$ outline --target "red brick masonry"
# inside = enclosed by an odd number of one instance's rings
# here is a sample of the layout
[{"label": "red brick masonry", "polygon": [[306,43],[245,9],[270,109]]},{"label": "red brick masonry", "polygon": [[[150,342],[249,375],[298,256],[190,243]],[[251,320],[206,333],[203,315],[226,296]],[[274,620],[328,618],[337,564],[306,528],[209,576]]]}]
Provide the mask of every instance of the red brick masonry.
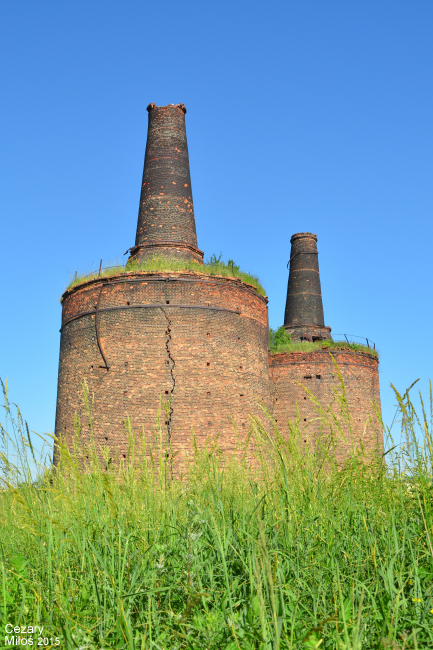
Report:
[{"label": "red brick masonry", "polygon": [[[270,374],[274,417],[280,430],[284,435],[288,435],[287,422],[296,418],[298,407],[302,425],[306,426],[302,442],[306,444],[313,444],[317,435],[326,434],[330,430],[318,421],[308,424],[311,419],[317,417],[317,411],[309,398],[304,386],[313,394],[325,409],[329,404],[334,411],[338,411],[338,402],[335,397],[335,391],[340,389],[340,381],[333,360],[337,363],[345,385],[348,406],[352,421],[353,435],[349,434],[349,427],[345,426],[344,439],[339,441],[337,452],[337,461],[342,462],[349,454],[349,450],[362,443],[368,457],[378,452],[383,454],[383,434],[374,412],[373,401],[380,408],[380,399],[377,357],[360,352],[334,349],[330,351],[320,350],[312,352],[301,352],[283,353],[270,355]],[[368,422],[371,416],[372,424]]]},{"label": "red brick masonry", "polygon": [[[90,281],[64,293],[63,304],[56,423],[56,434],[71,444],[75,411],[85,416],[81,400],[82,381],[86,381],[94,398],[93,413],[95,440],[98,445],[108,446],[114,461],[127,456],[128,441],[122,430],[125,416],[130,416],[134,430],[144,426],[147,438],[155,428],[157,409],[160,398],[167,402],[171,397],[171,410],[168,420],[169,437],[174,453],[192,450],[191,429],[202,447],[207,438],[220,434],[219,443],[228,452],[236,447],[236,436],[231,417],[243,436],[247,434],[249,413],[260,415],[257,399],[261,399],[270,410],[271,406],[268,358],[268,330],[267,299],[259,295],[255,288],[238,280],[190,272],[152,273],[138,272]],[[82,434],[82,445],[90,439],[87,428]],[[56,449],[53,462],[59,461]]]}]

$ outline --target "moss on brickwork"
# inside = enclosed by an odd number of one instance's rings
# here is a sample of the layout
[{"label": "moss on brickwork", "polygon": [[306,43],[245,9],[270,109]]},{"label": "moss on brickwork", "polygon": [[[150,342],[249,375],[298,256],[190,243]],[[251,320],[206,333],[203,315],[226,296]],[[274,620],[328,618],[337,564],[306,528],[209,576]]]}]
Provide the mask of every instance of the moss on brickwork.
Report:
[{"label": "moss on brickwork", "polygon": [[156,257],[138,264],[130,264],[125,267],[119,264],[108,268],[102,269],[100,273],[96,271],[86,275],[75,275],[66,288],[68,290],[78,285],[95,279],[99,277],[108,277],[130,272],[141,272],[158,271],[162,272],[179,271],[193,271],[214,276],[233,277],[238,278],[248,284],[252,285],[256,288],[259,295],[266,296],[266,293],[257,276],[240,270],[239,266],[230,260],[226,263],[220,257],[213,256],[203,264],[193,261],[165,258]]}]

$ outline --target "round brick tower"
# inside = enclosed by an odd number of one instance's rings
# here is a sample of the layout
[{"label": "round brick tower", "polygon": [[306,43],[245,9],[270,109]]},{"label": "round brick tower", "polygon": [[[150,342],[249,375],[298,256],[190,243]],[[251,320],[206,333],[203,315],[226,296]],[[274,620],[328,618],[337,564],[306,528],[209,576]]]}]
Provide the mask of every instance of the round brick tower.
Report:
[{"label": "round brick tower", "polygon": [[[278,427],[283,435],[289,435],[288,421],[294,421],[299,413],[301,427],[305,427],[302,443],[314,448],[319,439],[323,443],[322,435],[330,433],[323,420],[317,419],[317,410],[306,392],[306,387],[325,410],[329,407],[336,413],[341,407],[336,394],[341,386],[335,362],[344,382],[348,412],[350,416],[350,426],[340,415],[339,420],[342,425],[342,432],[336,434],[334,453],[338,462],[343,463],[354,449],[363,447],[367,458],[383,451],[383,433],[375,412],[375,404],[380,410],[380,398],[377,355],[373,351],[369,354],[355,351],[349,348],[330,348],[323,347],[306,352],[299,351],[270,354],[270,374],[272,391],[273,413]],[[331,338],[329,327],[325,327],[321,292],[316,235],[309,233],[298,233],[291,237],[292,244],[284,326],[294,341],[301,340],[313,342]]]},{"label": "round brick tower", "polygon": [[317,244],[317,235],[310,233],[300,233],[292,235],[291,242],[290,269],[284,323],[285,330],[290,333],[293,340],[297,339],[313,341],[325,339],[331,339],[331,329],[325,326],[319,270]]},{"label": "round brick tower", "polygon": [[[199,446],[219,434],[218,443],[223,450],[234,450],[238,441],[247,435],[249,414],[260,415],[259,398],[271,409],[268,356],[268,324],[267,301],[254,287],[235,278],[219,277],[196,271],[145,272],[130,265],[119,275],[94,279],[75,286],[63,294],[62,320],[55,436],[72,446],[75,412],[83,416],[82,386],[85,381],[93,398],[93,436],[98,448],[106,447],[115,461],[128,457],[128,438],[124,430],[124,419],[129,417],[134,431],[143,430],[147,441],[151,440],[156,423],[158,405],[161,398],[168,408],[162,422],[166,435],[165,443],[180,462],[184,454],[192,451],[192,430]],[[149,106],[149,130],[138,221],[136,245],[131,253],[132,259],[143,260],[156,253],[159,257],[201,260],[203,254],[197,248],[184,120],[184,105],[161,107]],[[89,431],[83,429],[80,440],[84,446],[90,441]],[[58,463],[59,453],[55,446],[54,463]],[[156,164],[155,160],[170,161]]]}]

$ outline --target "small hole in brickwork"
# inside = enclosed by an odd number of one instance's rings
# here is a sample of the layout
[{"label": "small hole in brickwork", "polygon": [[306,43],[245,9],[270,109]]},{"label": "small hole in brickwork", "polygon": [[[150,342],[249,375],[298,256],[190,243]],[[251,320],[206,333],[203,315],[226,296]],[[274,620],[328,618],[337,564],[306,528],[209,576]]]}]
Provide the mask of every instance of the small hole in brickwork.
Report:
[{"label": "small hole in brickwork", "polygon": [[237,340],[240,340],[240,338],[239,336]]},{"label": "small hole in brickwork", "polygon": [[313,377],[311,375],[308,375],[304,376],[304,379],[310,379]]},{"label": "small hole in brickwork", "polygon": [[305,443],[308,441],[304,440],[304,444]]},{"label": "small hole in brickwork", "polygon": [[242,371],[243,367],[244,366],[239,366],[239,370],[240,368]]},{"label": "small hole in brickwork", "polygon": [[306,398],[308,397],[304,397],[304,400],[308,399]]},{"label": "small hole in brickwork", "polygon": [[69,342],[69,347],[71,347],[71,342]]},{"label": "small hole in brickwork", "polygon": [[276,424],[278,421],[276,418],[275,420]]},{"label": "small hole in brickwork", "polygon": [[243,421],[242,426],[243,427],[245,427],[245,423]]},{"label": "small hole in brickwork", "polygon": [[240,394],[240,397],[243,397],[244,395],[245,394]]},{"label": "small hole in brickwork", "polygon": [[130,301],[127,301],[126,305],[127,304],[128,307],[130,305]]},{"label": "small hole in brickwork", "polygon": [[169,394],[169,391],[167,390],[166,389],[165,394]]},{"label": "small hole in brickwork", "polygon": [[166,304],[170,304],[170,301],[168,300],[167,299]]},{"label": "small hole in brickwork", "polygon": [[123,454],[123,458],[126,458],[126,454]]},{"label": "small hole in brickwork", "polygon": [[210,367],[211,363],[210,365],[210,362],[207,362],[207,367]]},{"label": "small hole in brickwork", "polygon": [[209,397],[211,393],[210,392],[209,390],[207,393],[208,398]]},{"label": "small hole in brickwork", "polygon": [[169,365],[169,360],[167,360],[166,363],[166,365]]},{"label": "small hole in brickwork", "polygon": [[307,421],[305,417],[304,420],[305,423]]},{"label": "small hole in brickwork", "polygon": [[90,371],[93,371],[94,366],[92,364],[90,367]]},{"label": "small hole in brickwork", "polygon": [[316,376],[317,379],[321,379],[323,377],[320,375],[321,374],[317,375]]},{"label": "small hole in brickwork", "polygon": [[275,402],[279,401],[278,400],[278,398],[275,398]]}]

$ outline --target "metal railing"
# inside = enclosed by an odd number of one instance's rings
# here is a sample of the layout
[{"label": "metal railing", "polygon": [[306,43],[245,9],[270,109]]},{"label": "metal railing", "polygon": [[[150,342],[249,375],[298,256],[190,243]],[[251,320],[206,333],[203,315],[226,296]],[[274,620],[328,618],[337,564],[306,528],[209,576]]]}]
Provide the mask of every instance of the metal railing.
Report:
[{"label": "metal railing", "polygon": [[[126,269],[126,264],[121,263],[110,266],[102,267],[102,261],[101,259],[101,264],[99,268],[99,269],[92,271],[85,275],[80,275],[79,277],[83,279],[92,276],[100,277],[101,273],[107,270],[118,268],[119,269]],[[76,271],[74,278],[75,279],[76,279],[78,275]]]},{"label": "metal railing", "polygon": [[[376,350],[375,343],[366,337],[361,337],[356,335],[348,334],[333,334],[333,339],[335,342],[342,341],[346,342],[349,344],[356,344],[363,345],[371,349]],[[345,337],[340,339],[336,339],[335,337]]]}]

